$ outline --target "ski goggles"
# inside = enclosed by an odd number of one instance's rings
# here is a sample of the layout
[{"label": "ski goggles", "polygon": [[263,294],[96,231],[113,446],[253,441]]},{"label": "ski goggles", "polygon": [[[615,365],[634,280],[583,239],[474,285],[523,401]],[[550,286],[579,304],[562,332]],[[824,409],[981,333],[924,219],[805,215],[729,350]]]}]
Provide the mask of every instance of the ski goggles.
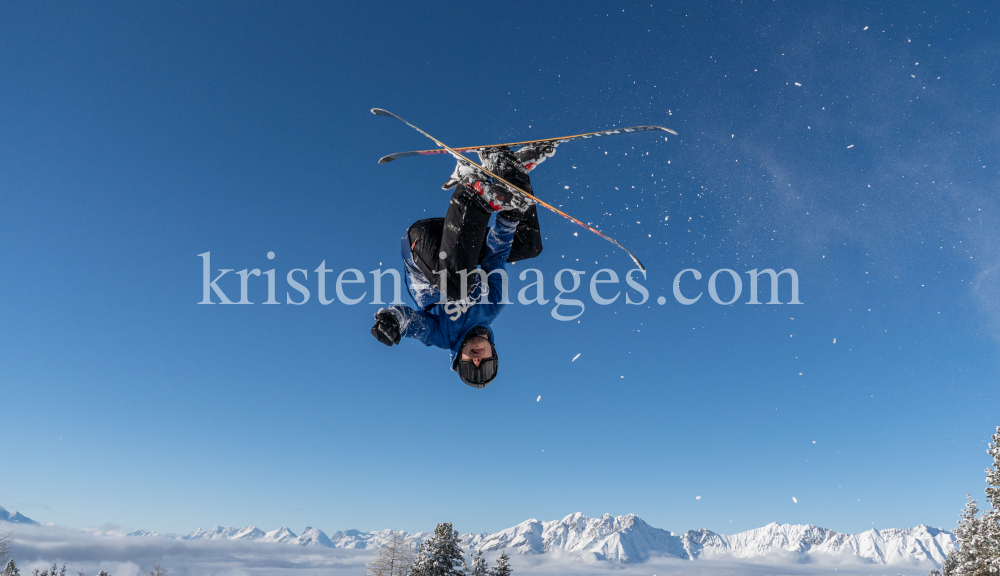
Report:
[{"label": "ski goggles", "polygon": [[498,366],[498,361],[494,348],[493,353],[493,357],[482,359],[478,367],[474,364],[472,360],[459,360],[456,366],[456,370],[463,382],[472,387],[479,388],[483,388],[495,378]]}]

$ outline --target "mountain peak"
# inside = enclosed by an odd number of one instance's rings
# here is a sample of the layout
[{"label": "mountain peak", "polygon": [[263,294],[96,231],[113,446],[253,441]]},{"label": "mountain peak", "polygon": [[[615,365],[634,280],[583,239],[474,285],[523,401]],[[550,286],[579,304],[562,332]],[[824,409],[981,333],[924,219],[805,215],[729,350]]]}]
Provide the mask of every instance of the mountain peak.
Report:
[{"label": "mountain peak", "polygon": [[0,507],[0,521],[30,525],[39,525],[41,524],[27,517],[16,511],[12,512],[8,512],[4,507]]},{"label": "mountain peak", "polygon": [[[860,534],[845,534],[812,525],[770,523],[761,527],[730,535],[719,534],[703,528],[677,534],[651,526],[636,515],[588,517],[580,512],[573,512],[560,520],[546,521],[531,519],[496,533],[461,534],[462,545],[469,553],[505,551],[509,554],[530,555],[559,551],[583,559],[630,563],[643,562],[654,556],[694,560],[704,557],[754,558],[772,555],[796,557],[808,563],[810,555],[841,556],[867,560],[878,565],[927,561],[940,565],[948,553],[956,547],[953,533],[923,525],[902,529],[872,529]],[[235,539],[352,549],[372,549],[386,544],[393,536],[393,530],[366,532],[352,529],[333,533],[329,536],[319,529],[307,526],[299,537],[285,527],[266,533],[252,525],[240,528],[216,526],[210,530],[197,529],[183,539]],[[400,533],[408,544],[415,545],[427,539],[430,533]],[[138,530],[128,536],[152,536],[156,534]]]}]

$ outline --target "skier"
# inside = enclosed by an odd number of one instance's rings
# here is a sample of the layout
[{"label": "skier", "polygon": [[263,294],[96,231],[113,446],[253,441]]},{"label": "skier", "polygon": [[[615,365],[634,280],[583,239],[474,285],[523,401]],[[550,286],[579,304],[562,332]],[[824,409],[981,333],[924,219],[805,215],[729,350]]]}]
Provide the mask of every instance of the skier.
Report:
[{"label": "skier", "polygon": [[[498,271],[505,271],[505,263],[532,258],[541,253],[542,242],[536,205],[532,200],[490,180],[477,168],[458,162],[454,172],[442,187],[455,190],[445,217],[420,220],[410,226],[401,241],[402,258],[406,269],[406,285],[418,309],[397,305],[377,311],[371,334],[388,347],[399,343],[402,336],[451,351],[451,367],[468,386],[482,389],[496,377],[498,361],[491,324],[503,308],[503,279]],[[507,146],[478,151],[481,163],[486,169],[533,195],[526,165],[533,167],[555,153],[555,144],[542,143],[511,152]],[[497,216],[492,227],[487,226],[494,212]]]}]

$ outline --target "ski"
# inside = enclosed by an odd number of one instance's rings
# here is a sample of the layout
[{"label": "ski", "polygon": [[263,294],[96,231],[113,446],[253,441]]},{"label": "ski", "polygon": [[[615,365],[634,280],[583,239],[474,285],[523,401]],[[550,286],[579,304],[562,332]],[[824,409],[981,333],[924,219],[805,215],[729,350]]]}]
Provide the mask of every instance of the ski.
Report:
[{"label": "ski", "polygon": [[[678,133],[668,128],[657,126],[635,126],[574,135],[555,138],[541,139],[508,143],[452,148],[457,152],[472,152],[486,148],[502,146],[522,146],[546,142],[557,144],[576,140],[593,138],[626,133],[653,131],[661,131],[676,135]],[[446,149],[438,148],[436,149],[401,152],[390,154],[381,158],[377,163],[385,164],[398,159],[412,156],[444,154],[448,153]]]},{"label": "ski", "polygon": [[502,183],[510,189],[533,200],[539,205],[585,228],[617,246],[627,253],[640,270],[645,271],[645,267],[634,254],[617,241],[604,233],[545,202],[507,181],[467,158],[421,129],[402,118],[388,111],[378,108],[372,108],[371,113],[378,115],[394,118],[404,123],[433,141],[439,146],[445,150],[458,160],[475,167],[493,178],[497,182]]}]

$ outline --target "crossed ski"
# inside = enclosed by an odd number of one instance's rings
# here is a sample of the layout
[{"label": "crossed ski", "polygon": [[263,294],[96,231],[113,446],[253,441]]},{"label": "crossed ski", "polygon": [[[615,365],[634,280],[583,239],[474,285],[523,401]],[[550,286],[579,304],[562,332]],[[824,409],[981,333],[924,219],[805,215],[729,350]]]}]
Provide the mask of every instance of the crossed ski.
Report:
[{"label": "crossed ski", "polygon": [[[457,152],[472,152],[487,148],[506,146],[506,147],[521,146],[544,142],[548,142],[557,145],[563,143],[581,139],[587,139],[618,134],[651,131],[664,131],[677,136],[677,132],[670,129],[658,126],[633,126],[588,133],[552,138],[507,143],[453,148]],[[444,148],[393,153],[379,159],[379,164],[386,164],[398,159],[420,155],[432,155],[448,153]]]},{"label": "crossed ski", "polygon": [[549,210],[594,233],[617,246],[627,253],[640,270],[645,271],[645,267],[634,254],[614,239],[593,227],[588,225],[503,179],[476,163],[470,160],[455,150],[399,116],[380,108],[372,108],[371,112],[377,115],[389,117],[399,120],[429,138],[459,161],[464,162],[480,170],[506,186],[511,190],[521,194],[533,200],[538,204]]}]

